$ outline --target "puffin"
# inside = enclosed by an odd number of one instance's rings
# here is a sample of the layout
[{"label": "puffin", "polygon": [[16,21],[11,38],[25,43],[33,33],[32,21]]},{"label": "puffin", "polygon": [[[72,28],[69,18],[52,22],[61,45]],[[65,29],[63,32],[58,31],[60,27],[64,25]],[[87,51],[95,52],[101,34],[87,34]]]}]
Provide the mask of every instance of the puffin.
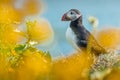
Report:
[{"label": "puffin", "polygon": [[70,21],[70,26],[67,28],[66,35],[67,40],[71,43],[76,50],[81,51],[85,51],[86,53],[86,51],[94,54],[97,55],[106,53],[106,50],[100,45],[99,45],[97,41],[94,37],[84,26],[82,22],[82,15],[80,11],[76,9],[72,9],[70,10],[63,15],[61,20],[64,21]]}]

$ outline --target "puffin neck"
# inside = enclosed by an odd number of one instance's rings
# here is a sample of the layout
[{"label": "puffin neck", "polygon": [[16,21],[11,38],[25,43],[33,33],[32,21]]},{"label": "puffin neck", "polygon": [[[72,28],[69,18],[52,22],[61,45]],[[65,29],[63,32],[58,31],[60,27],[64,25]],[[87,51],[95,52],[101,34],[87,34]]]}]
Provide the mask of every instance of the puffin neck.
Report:
[{"label": "puffin neck", "polygon": [[71,21],[71,25],[70,23],[71,27],[74,26],[78,26],[78,25],[82,26],[82,16],[79,17],[79,18],[74,21]]}]

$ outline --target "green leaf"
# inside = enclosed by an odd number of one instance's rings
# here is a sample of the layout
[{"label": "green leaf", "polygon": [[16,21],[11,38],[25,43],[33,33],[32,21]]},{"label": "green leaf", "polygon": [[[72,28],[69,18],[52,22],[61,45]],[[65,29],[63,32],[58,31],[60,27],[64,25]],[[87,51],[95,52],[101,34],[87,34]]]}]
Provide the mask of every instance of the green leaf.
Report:
[{"label": "green leaf", "polygon": [[15,49],[16,52],[18,53],[22,53],[27,47],[28,46],[24,44],[22,45],[18,45]]}]

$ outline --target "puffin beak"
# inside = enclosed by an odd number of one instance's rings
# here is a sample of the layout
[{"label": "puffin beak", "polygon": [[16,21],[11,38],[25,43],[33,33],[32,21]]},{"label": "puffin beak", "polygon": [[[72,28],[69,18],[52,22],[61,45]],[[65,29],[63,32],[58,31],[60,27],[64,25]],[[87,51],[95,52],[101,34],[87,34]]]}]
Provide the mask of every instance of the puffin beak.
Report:
[{"label": "puffin beak", "polygon": [[67,13],[65,13],[62,17],[61,21],[62,19],[62,21],[66,21],[66,17]]}]

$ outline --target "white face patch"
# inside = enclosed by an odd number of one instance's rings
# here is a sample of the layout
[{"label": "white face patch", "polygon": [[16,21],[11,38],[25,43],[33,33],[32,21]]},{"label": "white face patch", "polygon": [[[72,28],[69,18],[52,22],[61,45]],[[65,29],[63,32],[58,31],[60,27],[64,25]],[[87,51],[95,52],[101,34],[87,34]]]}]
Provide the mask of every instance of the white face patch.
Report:
[{"label": "white face patch", "polygon": [[70,11],[67,13],[67,17],[70,19],[72,20],[70,21],[75,21],[77,19],[81,16],[83,15],[79,14],[78,14],[74,11]]},{"label": "white face patch", "polygon": [[70,21],[74,21],[80,17],[82,15],[78,15],[77,13],[76,18],[75,18]]}]

